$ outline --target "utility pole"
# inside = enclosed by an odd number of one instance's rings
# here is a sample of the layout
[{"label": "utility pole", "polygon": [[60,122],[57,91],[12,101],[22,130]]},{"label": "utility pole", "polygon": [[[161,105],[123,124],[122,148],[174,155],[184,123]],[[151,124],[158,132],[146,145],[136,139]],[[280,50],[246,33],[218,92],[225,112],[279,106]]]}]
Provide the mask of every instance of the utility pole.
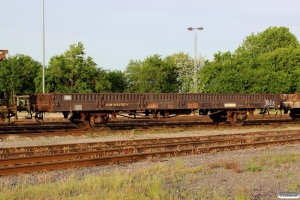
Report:
[{"label": "utility pole", "polygon": [[197,30],[203,30],[203,28],[201,27],[196,28],[190,27],[187,29],[190,31],[194,31],[194,78],[193,76],[194,84],[194,93],[197,93]]},{"label": "utility pole", "polygon": [[42,75],[42,92],[45,93],[45,25],[44,20],[45,22],[44,11],[44,0],[43,1],[43,60]]}]

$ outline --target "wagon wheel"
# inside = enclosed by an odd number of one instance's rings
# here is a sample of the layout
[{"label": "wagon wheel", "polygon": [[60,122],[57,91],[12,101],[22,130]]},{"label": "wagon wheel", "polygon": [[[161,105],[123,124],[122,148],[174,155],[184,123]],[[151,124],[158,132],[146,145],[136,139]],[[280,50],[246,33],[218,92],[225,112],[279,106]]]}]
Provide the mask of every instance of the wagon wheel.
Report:
[{"label": "wagon wheel", "polygon": [[110,120],[109,115],[101,115],[101,123],[104,124],[105,127],[106,125]]},{"label": "wagon wheel", "polygon": [[85,125],[88,130],[92,130],[93,129],[90,123],[90,118],[89,114],[82,114],[81,117],[81,119]]},{"label": "wagon wheel", "polygon": [[243,125],[247,118],[247,113],[240,113],[234,112],[232,116],[229,118],[231,125],[235,126],[239,126]]},{"label": "wagon wheel", "polygon": [[300,117],[298,116],[293,116],[292,118],[294,122],[298,122],[296,123],[300,122]]},{"label": "wagon wheel", "polygon": [[75,116],[71,116],[69,119],[71,123],[75,125],[76,127],[77,128],[81,130],[87,130],[87,128],[85,124],[79,119]]},{"label": "wagon wheel", "polygon": [[92,128],[88,125],[87,127],[87,124],[83,122],[76,122],[78,123],[74,123],[77,128],[81,130],[88,130]]},{"label": "wagon wheel", "polygon": [[25,119],[32,119],[32,112],[31,111],[29,112],[28,113]]},{"label": "wagon wheel", "polygon": [[6,118],[5,117],[3,113],[0,113],[0,123],[4,123]]},{"label": "wagon wheel", "polygon": [[292,109],[291,111],[290,109],[290,114],[289,114],[291,118],[292,118],[294,122],[300,122],[300,115],[298,110]]},{"label": "wagon wheel", "polygon": [[225,124],[225,123],[227,120],[226,111],[223,111],[223,112],[212,114],[209,115],[210,119],[212,119],[213,122],[217,125],[221,125]]},{"label": "wagon wheel", "polygon": [[70,121],[74,124],[75,124],[76,127],[81,130],[91,130],[93,129],[90,123],[90,116],[88,114],[82,113],[80,115],[76,114],[78,115],[72,115],[74,116],[70,117]]},{"label": "wagon wheel", "polygon": [[43,123],[43,112],[36,112],[34,118],[35,116],[35,119],[39,124]]},{"label": "wagon wheel", "polygon": [[13,123],[15,122],[11,122],[10,118],[14,116],[16,121],[17,119],[17,114],[10,113],[7,115],[8,123]]}]

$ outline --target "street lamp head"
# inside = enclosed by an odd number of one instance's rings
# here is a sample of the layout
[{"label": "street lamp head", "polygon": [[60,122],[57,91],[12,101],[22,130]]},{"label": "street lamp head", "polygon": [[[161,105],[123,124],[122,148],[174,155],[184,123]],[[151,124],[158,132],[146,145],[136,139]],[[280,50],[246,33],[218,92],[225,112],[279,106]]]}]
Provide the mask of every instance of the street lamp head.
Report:
[{"label": "street lamp head", "polygon": [[203,30],[203,27],[194,28],[190,27],[189,26],[188,30],[191,31],[195,29],[199,30]]}]

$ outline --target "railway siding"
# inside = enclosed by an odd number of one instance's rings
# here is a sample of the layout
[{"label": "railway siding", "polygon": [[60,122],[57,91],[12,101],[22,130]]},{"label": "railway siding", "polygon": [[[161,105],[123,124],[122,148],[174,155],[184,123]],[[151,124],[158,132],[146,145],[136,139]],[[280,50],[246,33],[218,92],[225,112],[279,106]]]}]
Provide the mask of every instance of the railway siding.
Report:
[{"label": "railway siding", "polygon": [[[300,135],[299,131],[287,131],[275,134],[264,132],[258,133],[218,135],[214,137],[206,136],[196,138],[196,137],[173,138],[157,140],[148,140],[126,141],[113,142],[114,146],[110,143],[99,143],[100,149],[96,149],[90,144],[77,144],[77,145],[85,148],[73,148],[76,144],[66,145],[62,148],[59,144],[61,151],[51,151],[57,147],[53,146],[46,147],[29,147],[31,151],[25,147],[21,148],[15,152],[10,153],[13,149],[1,149],[1,160],[0,174],[5,175],[38,171],[62,169],[66,168],[79,167],[94,165],[101,165],[116,164],[126,162],[134,162],[149,158],[155,158],[202,154],[223,151],[230,151],[250,148],[254,148],[300,143]],[[36,151],[40,148],[44,150]]]}]

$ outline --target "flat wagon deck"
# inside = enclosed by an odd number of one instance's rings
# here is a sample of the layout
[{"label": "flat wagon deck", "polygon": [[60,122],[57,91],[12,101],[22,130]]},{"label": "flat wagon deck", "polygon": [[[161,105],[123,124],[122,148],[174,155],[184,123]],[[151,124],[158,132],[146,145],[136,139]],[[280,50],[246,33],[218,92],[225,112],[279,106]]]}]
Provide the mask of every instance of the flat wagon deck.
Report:
[{"label": "flat wagon deck", "polygon": [[247,113],[253,114],[255,109],[267,110],[271,108],[280,108],[280,94],[211,94],[157,93],[47,93],[45,94],[30,94],[30,105],[32,112],[35,112],[37,119],[44,112],[62,112],[66,118],[71,115],[70,121],[74,123],[84,123],[88,127],[94,126],[98,123],[105,123],[109,116],[115,116],[120,112],[134,115],[137,112],[143,112],[146,116],[159,117],[168,117],[173,114],[177,115],[188,114],[197,111],[202,115],[208,115],[215,123],[225,122],[228,118],[233,125],[242,125],[247,118]]}]

